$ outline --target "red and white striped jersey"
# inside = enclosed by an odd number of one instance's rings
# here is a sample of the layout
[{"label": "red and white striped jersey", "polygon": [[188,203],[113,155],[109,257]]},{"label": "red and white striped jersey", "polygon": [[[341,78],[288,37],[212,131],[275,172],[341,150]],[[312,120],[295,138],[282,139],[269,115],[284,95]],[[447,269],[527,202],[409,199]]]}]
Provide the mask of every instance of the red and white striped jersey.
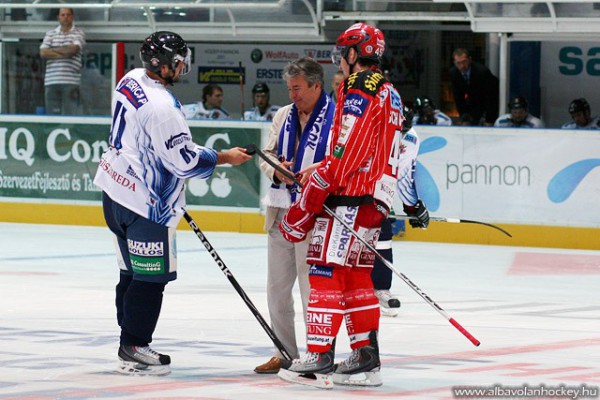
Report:
[{"label": "red and white striped jersey", "polygon": [[400,96],[391,83],[387,81],[381,73],[373,70],[365,70],[350,75],[344,82],[339,91],[339,100],[336,106],[335,116],[331,134],[330,154],[325,160],[328,169],[332,174],[339,187],[332,195],[353,196],[371,195],[390,206],[395,191],[398,172],[398,163],[400,155],[401,130],[404,119],[402,113],[402,102]]}]

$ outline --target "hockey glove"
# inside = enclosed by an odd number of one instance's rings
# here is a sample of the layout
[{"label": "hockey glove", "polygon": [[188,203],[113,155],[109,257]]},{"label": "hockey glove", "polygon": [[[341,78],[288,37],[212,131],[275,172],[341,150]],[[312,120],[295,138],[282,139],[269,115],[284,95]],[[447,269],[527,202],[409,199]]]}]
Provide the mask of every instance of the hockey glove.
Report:
[{"label": "hockey glove", "polygon": [[430,218],[429,219],[429,214],[424,204],[421,200],[417,200],[419,201],[413,206],[408,206],[404,204],[403,208],[407,215],[412,217],[416,217],[416,219],[410,219],[409,221],[410,225],[414,228],[420,228],[425,229],[428,227]]},{"label": "hockey glove", "polygon": [[279,229],[285,239],[290,242],[294,243],[303,241],[306,237],[308,232],[312,230],[316,220],[316,216],[312,213],[308,213],[302,210],[299,205],[299,201],[296,201],[287,212],[279,225]]},{"label": "hockey glove", "polygon": [[323,210],[323,205],[329,194],[335,191],[338,187],[338,186],[333,177],[326,167],[322,166],[314,170],[303,188],[300,200],[300,208],[304,211],[315,214],[319,214]]}]

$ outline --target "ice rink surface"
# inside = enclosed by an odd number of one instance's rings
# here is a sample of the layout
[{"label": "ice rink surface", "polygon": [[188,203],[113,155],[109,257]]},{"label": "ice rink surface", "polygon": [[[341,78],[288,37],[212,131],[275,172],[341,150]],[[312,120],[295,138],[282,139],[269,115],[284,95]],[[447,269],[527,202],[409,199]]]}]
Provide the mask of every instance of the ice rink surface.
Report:
[{"label": "ice rink surface", "polygon": [[[286,383],[273,375],[256,375],[252,369],[272,357],[272,342],[193,232],[178,231],[178,280],[167,285],[163,307],[152,348],[172,356],[172,373],[164,377],[128,377],[115,372],[119,330],[115,321],[114,289],[118,276],[111,233],[105,228],[0,223],[0,399],[211,399],[453,399],[453,388],[465,386],[512,388],[544,386],[548,390],[563,388],[587,389],[597,399],[600,382],[600,251],[592,251],[404,242],[394,241],[394,265],[483,343],[477,348],[396,276],[391,290],[403,301],[398,318],[381,318],[380,337],[383,386],[374,389],[336,387],[330,391]],[[266,301],[266,235],[205,232],[206,236],[265,319],[269,320]],[[338,337],[336,361],[343,360],[350,352],[344,326]],[[297,293],[296,327],[299,338],[305,336]],[[554,398],[550,390],[544,398]]]}]

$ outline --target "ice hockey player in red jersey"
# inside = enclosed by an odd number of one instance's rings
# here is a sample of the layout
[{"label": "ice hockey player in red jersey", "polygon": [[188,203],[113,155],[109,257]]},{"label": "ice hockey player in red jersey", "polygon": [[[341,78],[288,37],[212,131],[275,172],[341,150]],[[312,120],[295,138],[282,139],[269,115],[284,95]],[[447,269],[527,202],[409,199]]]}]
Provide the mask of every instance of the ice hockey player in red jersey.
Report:
[{"label": "ice hockey player in red jersey", "polygon": [[[309,177],[303,188],[301,197],[291,206],[279,228],[288,241],[300,241],[312,230],[307,259],[310,266],[309,279],[311,287],[307,317],[307,353],[279,371],[279,375],[283,380],[327,388],[334,384],[373,386],[381,386],[378,340],[380,312],[370,275],[375,256],[338,221],[323,211],[324,204],[374,247],[377,242],[381,226],[391,207],[396,187],[403,115],[401,98],[391,83],[386,80],[379,68],[385,45],[383,33],[375,27],[357,22],[338,37],[332,58],[344,73],[345,80],[338,90],[338,98],[331,135],[330,153]],[[335,339],[344,319],[352,352],[347,360],[334,365]]]}]

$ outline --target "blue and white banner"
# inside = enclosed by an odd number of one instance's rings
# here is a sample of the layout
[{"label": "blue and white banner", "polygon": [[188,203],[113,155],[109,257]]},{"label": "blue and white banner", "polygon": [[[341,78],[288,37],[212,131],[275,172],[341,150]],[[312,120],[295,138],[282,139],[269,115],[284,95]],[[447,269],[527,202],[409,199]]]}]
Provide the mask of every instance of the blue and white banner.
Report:
[{"label": "blue and white banner", "polygon": [[[417,131],[421,139],[416,175],[418,192],[432,215],[508,223],[559,226],[600,227],[600,133],[556,130],[490,129],[458,127],[440,127],[416,126]],[[402,210],[396,198],[395,210]]]}]

